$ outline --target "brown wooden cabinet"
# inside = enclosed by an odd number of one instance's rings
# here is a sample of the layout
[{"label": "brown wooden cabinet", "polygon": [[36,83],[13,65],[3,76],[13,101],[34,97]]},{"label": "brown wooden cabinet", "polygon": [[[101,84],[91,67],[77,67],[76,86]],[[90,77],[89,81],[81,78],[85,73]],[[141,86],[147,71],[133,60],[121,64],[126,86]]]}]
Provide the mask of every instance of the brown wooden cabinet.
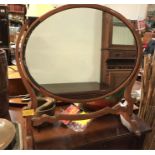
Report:
[{"label": "brown wooden cabinet", "polygon": [[[117,19],[109,14],[105,13],[103,13],[103,32],[104,32],[102,36],[102,63],[103,69],[101,77],[102,82],[105,83],[108,81],[108,83],[112,88],[116,88],[118,86],[129,76],[133,69],[135,64],[137,55],[135,43],[133,36],[130,36],[130,32],[123,23],[122,23]],[[115,35],[119,35],[120,40],[115,39]],[[130,40],[127,40],[127,38],[128,36]],[[123,36],[128,35],[127,37]]]},{"label": "brown wooden cabinet", "polygon": [[28,94],[27,93],[27,92],[22,80],[17,68],[17,66],[11,65],[13,66],[9,66],[8,69],[8,92],[9,96],[13,96],[11,97],[15,96]]},{"label": "brown wooden cabinet", "polygon": [[71,150],[69,149],[94,150],[98,149],[102,150],[105,150],[118,149],[122,150],[127,149],[131,150],[138,149],[143,149],[143,143],[146,133],[150,131],[150,128],[141,120],[135,116],[138,121],[139,121],[140,129],[142,134],[141,136],[137,136],[127,130],[121,123],[119,117],[117,117],[112,115],[108,115],[94,120],[88,125],[84,132],[77,132],[73,131],[70,129],[57,123],[53,124],[53,125],[41,128],[33,128],[34,149],[63,149]]},{"label": "brown wooden cabinet", "polygon": [[136,116],[135,115],[136,118],[139,122],[140,129],[142,133],[141,136],[137,136],[127,130],[121,123],[119,117],[117,117],[113,115],[109,115],[96,119],[93,120],[84,131],[85,132],[77,132],[73,131],[70,129],[57,123],[39,128],[32,128],[33,134],[32,132],[33,138],[33,148],[29,148],[27,142],[27,141],[29,137],[26,137],[26,130],[27,122],[23,116],[22,118],[22,108],[18,107],[10,107],[10,112],[12,121],[18,121],[21,125],[22,129],[23,149],[37,149],[35,150],[47,149],[56,150],[54,149],[63,150],[79,149],[84,150],[110,150],[114,149],[119,150],[124,150],[129,149],[127,150],[144,149],[143,144],[145,137],[150,130],[151,130],[149,126]]}]

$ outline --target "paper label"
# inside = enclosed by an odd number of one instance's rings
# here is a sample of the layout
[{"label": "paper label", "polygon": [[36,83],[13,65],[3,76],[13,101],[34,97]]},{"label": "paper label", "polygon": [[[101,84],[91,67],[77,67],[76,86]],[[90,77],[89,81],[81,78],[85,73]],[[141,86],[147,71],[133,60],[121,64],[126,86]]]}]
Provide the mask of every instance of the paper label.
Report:
[{"label": "paper label", "polygon": [[22,112],[22,116],[25,116],[23,117],[27,116],[31,116],[35,115],[34,109],[26,109],[28,110],[23,110]]}]

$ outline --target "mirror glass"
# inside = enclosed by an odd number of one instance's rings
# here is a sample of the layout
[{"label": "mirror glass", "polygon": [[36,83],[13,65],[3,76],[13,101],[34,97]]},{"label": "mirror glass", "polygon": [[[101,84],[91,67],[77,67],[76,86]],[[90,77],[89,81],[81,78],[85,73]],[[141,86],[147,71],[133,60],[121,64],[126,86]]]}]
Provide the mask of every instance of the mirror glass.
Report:
[{"label": "mirror glass", "polygon": [[112,33],[113,31],[112,40],[112,44],[123,45],[133,45],[135,44],[135,40],[132,33],[129,29],[122,21],[115,17],[114,16],[112,20],[113,26]]},{"label": "mirror glass", "polygon": [[[103,23],[104,19],[103,17],[105,12],[96,9],[88,8],[75,8],[62,11],[51,16],[50,16],[38,25],[35,28],[29,36],[25,49],[25,63],[32,80],[47,90],[58,96],[70,98],[78,98],[89,99],[94,97],[98,97],[107,93],[118,87],[128,78],[132,71],[134,67],[135,63],[135,58],[128,64],[124,64],[128,67],[124,69],[127,71],[124,75],[119,72],[123,70],[117,66],[120,61],[117,55],[117,60],[107,59],[114,51],[105,49],[108,54],[105,58],[104,52],[103,45],[104,40],[102,39],[105,31]],[[127,26],[123,25],[124,33],[126,33],[126,38],[125,42],[122,42],[123,38],[113,24],[114,37],[112,37],[112,42],[122,44],[130,45],[134,43],[134,38]],[[110,64],[111,64],[117,68],[109,68]],[[118,77],[119,82],[112,82]],[[115,76],[119,73],[122,76],[120,77]],[[119,18],[116,20],[120,22]],[[120,55],[121,59],[123,57]],[[119,52],[119,49],[116,51]],[[136,53],[136,50],[133,51]],[[112,72],[108,72],[111,70]],[[113,73],[118,72],[115,74]]]}]

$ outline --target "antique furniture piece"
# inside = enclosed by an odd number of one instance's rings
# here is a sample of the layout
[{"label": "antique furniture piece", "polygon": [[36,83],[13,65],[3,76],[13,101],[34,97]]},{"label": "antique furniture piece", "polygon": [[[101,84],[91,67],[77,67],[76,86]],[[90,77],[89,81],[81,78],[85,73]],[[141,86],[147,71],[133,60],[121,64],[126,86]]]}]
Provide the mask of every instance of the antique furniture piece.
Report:
[{"label": "antique furniture piece", "polygon": [[7,77],[8,79],[7,68],[7,61],[6,52],[4,50],[0,49],[0,118],[4,118],[10,120],[9,109],[8,94],[7,90],[8,88],[8,81]]},{"label": "antique furniture piece", "polygon": [[20,75],[18,71],[17,66],[13,65],[9,66],[8,67],[8,84],[9,82],[8,87],[8,92],[9,96],[10,96],[14,97],[13,96],[23,95],[27,94],[27,92],[23,83]]},{"label": "antique furniture piece", "polygon": [[111,115],[107,115],[105,116],[97,119],[91,122],[88,127],[84,132],[75,132],[68,128],[64,128],[64,127],[60,125],[56,125],[52,128],[51,126],[41,129],[36,130],[33,130],[33,134],[35,141],[34,146],[32,146],[36,149],[47,149],[45,150],[52,149],[71,149],[90,150],[123,150],[127,149],[128,150],[132,150],[143,149],[143,144],[145,136],[150,130],[150,129],[143,121],[136,117],[135,116],[136,121],[139,121],[139,126],[142,133],[142,135],[141,136],[137,136],[125,128],[121,123],[118,116]]},{"label": "antique furniture piece", "polygon": [[[31,99],[28,109],[35,112],[32,116],[27,116],[27,142],[28,148],[39,148],[35,145],[39,139],[40,142],[45,138],[47,143],[50,143],[48,149],[52,147],[52,137],[46,135],[46,128],[41,129],[42,133],[38,132],[39,129],[43,124],[48,123],[49,130],[55,130],[55,123],[59,124],[59,120],[73,120],[94,119],[104,115],[111,114],[120,116],[122,124],[128,128],[132,132],[137,135],[141,135],[140,123],[133,115],[133,101],[131,97],[131,90],[139,69],[142,50],[141,49],[141,42],[138,34],[133,27],[133,25],[123,16],[115,11],[104,6],[91,4],[78,4],[74,5],[65,5],[50,11],[33,22],[27,30],[27,25],[23,26],[23,27],[17,41],[16,60],[19,71],[25,85],[30,95]],[[65,114],[57,111],[62,104],[71,104],[76,102],[80,107],[88,110],[86,114]],[[39,105],[38,96],[41,96],[45,101],[43,109],[52,108],[51,115],[47,114],[38,115],[37,113]],[[112,32],[110,36],[109,34],[108,26],[112,26]],[[50,107],[56,105],[55,112],[53,115],[53,108]],[[125,98],[126,102],[120,102],[123,97]],[[51,103],[49,101],[51,97]]]},{"label": "antique furniture piece", "polygon": [[13,123],[10,122],[9,105],[8,99],[8,95],[7,88],[8,90],[7,67],[7,61],[6,52],[4,50],[0,49],[0,150],[3,149],[7,148],[10,144],[14,138],[15,136],[16,131]]},{"label": "antique furniture piece", "polygon": [[[136,54],[138,54],[134,51],[136,50],[136,46],[132,35],[128,28],[124,26],[124,24],[118,20],[119,19],[113,17],[109,14],[105,14],[103,18],[104,18],[103,23],[104,27],[104,31],[107,33],[103,33],[104,41],[104,43],[102,47],[102,51],[104,55],[103,60],[104,66],[106,66],[108,67],[104,69],[104,76],[105,74],[104,80],[107,81],[112,85],[121,84],[122,80],[122,78],[127,78],[131,71],[133,70],[134,66],[135,65],[133,65],[136,58]],[[120,33],[124,33],[124,37],[123,35],[120,35]],[[131,21],[133,25],[134,27],[133,21]],[[119,35],[119,39],[118,37]]]}]

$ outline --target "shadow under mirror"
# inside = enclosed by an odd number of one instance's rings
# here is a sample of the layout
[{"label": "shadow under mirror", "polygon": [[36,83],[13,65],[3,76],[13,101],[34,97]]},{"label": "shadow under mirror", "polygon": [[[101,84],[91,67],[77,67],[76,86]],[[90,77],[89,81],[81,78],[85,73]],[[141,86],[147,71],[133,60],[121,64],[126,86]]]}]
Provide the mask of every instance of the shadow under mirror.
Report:
[{"label": "shadow under mirror", "polygon": [[136,62],[137,53],[136,50],[135,40],[132,33],[128,27],[121,21],[115,17],[103,11],[91,8],[75,8],[73,9],[64,10],[49,17],[35,27],[28,37],[24,53],[25,66],[26,66],[28,74],[33,82],[50,92],[58,96],[70,98],[84,99],[88,99],[102,96],[120,86],[129,76],[133,70]]}]

